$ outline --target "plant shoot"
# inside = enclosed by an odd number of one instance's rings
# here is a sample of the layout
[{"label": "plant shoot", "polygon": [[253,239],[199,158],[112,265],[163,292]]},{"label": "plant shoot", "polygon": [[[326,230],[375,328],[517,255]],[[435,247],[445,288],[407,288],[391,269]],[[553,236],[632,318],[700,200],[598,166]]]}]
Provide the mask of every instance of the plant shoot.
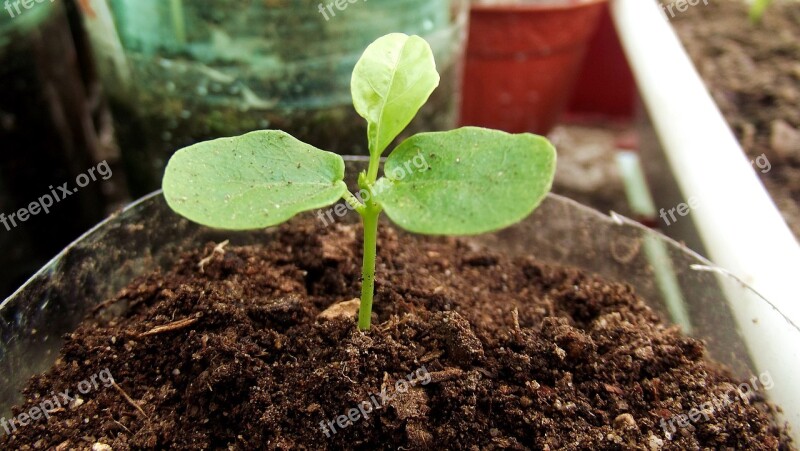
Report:
[{"label": "plant shoot", "polygon": [[379,179],[381,155],[411,121],[440,82],[431,49],[423,38],[395,33],[380,38],[370,45],[357,63],[352,74],[351,89],[354,107],[367,122],[367,139],[370,158],[368,170],[359,174],[358,183],[362,196],[354,196],[344,182],[344,161],[339,155],[318,149],[277,130],[256,131],[241,136],[198,143],[175,152],[168,164],[163,181],[164,197],[173,210],[191,220],[210,227],[237,230],[261,228],[277,225],[302,212],[322,208],[343,199],[361,216],[363,227],[363,256],[361,297],[358,326],[361,330],[369,330],[373,303],[378,222],[382,211],[400,227],[415,233],[435,235],[473,235],[501,229],[524,219],[539,205],[551,187],[556,163],[555,149],[546,138],[531,134],[512,134],[472,126],[444,132],[419,133],[405,140],[389,153]]}]

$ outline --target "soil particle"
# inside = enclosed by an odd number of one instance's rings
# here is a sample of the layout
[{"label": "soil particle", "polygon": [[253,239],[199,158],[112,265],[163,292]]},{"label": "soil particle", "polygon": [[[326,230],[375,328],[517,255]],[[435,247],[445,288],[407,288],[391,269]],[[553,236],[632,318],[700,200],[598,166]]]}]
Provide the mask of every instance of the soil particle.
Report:
[{"label": "soil particle", "polygon": [[[37,396],[70,388],[105,368],[114,376],[115,386],[102,386],[81,395],[82,403],[52,412],[49,421],[35,421],[0,439],[0,449],[91,449],[108,445],[116,451],[150,449],[398,449],[673,450],[696,449],[793,449],[758,393],[713,412],[708,418],[671,430],[662,425],[739,383],[704,357],[703,344],[662,323],[629,286],[608,282],[572,269],[543,265],[529,258],[510,259],[490,251],[477,251],[462,240],[398,235],[390,226],[381,229],[373,329],[360,333],[352,317],[317,318],[334,303],[353,298],[359,291],[358,226],[323,227],[315,223],[295,221],[276,230],[273,240],[257,247],[227,246],[215,253],[216,243],[186,254],[173,269],[140,277],[70,334],[53,369],[31,379],[25,391],[27,402],[14,410],[16,415],[37,405]],[[112,304],[128,306],[121,315],[107,314]],[[370,404],[371,411],[361,414],[356,408]]]},{"label": "soil particle", "polygon": [[337,303],[332,305],[318,315],[318,318],[323,319],[348,318],[356,318],[360,304],[360,298],[354,298],[354,299],[347,301]]},{"label": "soil particle", "polygon": [[437,338],[441,341],[441,346],[452,359],[468,364],[474,363],[480,360],[484,357],[484,351],[481,342],[475,335],[469,322],[457,312],[453,311],[435,313],[431,319],[431,323],[433,327],[433,336]]}]

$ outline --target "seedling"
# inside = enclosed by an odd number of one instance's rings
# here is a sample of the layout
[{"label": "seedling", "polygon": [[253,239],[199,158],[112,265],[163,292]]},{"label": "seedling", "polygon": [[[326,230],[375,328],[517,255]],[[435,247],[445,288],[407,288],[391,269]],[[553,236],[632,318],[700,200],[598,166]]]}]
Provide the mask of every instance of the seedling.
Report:
[{"label": "seedling", "polygon": [[770,4],[772,0],[754,0],[749,9],[749,13],[748,13],[751,23],[756,24],[760,22],[763,15]]},{"label": "seedling", "polygon": [[191,220],[210,227],[237,230],[262,228],[282,223],[301,212],[325,207],[342,199],[361,216],[363,223],[363,256],[361,298],[358,325],[361,330],[369,330],[373,298],[378,218],[383,210],[400,227],[415,233],[438,235],[473,235],[504,228],[525,218],[539,205],[551,187],[556,163],[555,149],[546,138],[531,134],[511,134],[472,126],[444,132],[420,133],[405,140],[389,154],[384,164],[383,177],[378,178],[382,153],[410,122],[440,82],[432,52],[426,41],[416,36],[390,33],[371,44],[357,63],[352,74],[351,91],[356,112],[368,121],[369,170],[358,175],[359,196],[352,194],[344,182],[344,161],[339,155],[318,149],[277,130],[256,131],[241,136],[198,143],[176,152],[168,163],[163,181],[164,195],[171,209]]}]

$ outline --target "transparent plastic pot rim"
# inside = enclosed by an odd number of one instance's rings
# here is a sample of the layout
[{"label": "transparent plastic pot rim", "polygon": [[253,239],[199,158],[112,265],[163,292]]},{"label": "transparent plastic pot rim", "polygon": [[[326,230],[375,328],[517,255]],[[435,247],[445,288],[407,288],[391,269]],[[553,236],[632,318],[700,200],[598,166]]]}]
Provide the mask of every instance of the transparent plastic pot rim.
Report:
[{"label": "transparent plastic pot rim", "polygon": [[[614,213],[607,216],[559,195],[550,194],[533,214],[518,224],[494,233],[464,238],[478,246],[490,247],[513,256],[531,256],[548,263],[573,266],[611,280],[630,284],[656,313],[707,344],[708,356],[726,365],[737,379],[744,381],[766,372],[774,382],[773,388],[763,394],[783,409],[783,418],[796,431],[800,424],[800,392],[793,380],[800,371],[800,357],[796,343],[800,343],[800,330],[770,303],[740,280],[684,246],[634,221]],[[139,200],[97,225],[63,250],[0,305],[0,415],[7,413],[11,405],[19,401],[19,392],[31,375],[48,370],[60,350],[62,336],[72,331],[92,308],[127,285],[136,277],[158,268],[167,268],[183,250],[229,239],[232,245],[250,244],[269,240],[274,229],[240,232],[213,230],[192,223],[171,212],[159,190]],[[345,156],[347,179],[355,191],[355,176],[366,167],[368,158]],[[358,217],[351,212],[341,220],[353,223]]]}]

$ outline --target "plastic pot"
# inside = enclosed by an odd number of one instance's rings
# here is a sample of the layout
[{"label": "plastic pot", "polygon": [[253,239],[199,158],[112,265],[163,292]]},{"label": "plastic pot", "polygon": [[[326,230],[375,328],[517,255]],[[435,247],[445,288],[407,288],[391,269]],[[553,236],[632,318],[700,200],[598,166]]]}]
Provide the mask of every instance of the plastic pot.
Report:
[{"label": "plastic pot", "polygon": [[[755,367],[748,351],[748,336],[741,334],[734,315],[746,310],[752,317],[754,327],[784,337],[788,343],[800,341],[800,331],[789,323],[762,298],[738,280],[723,274],[703,270],[712,264],[664,236],[619,216],[607,217],[563,197],[550,195],[533,215],[516,225],[500,232],[470,238],[477,246],[490,246],[513,255],[528,255],[544,261],[575,266],[610,279],[628,283],[665,319],[672,318],[692,335],[706,341],[710,356],[728,366],[736,377],[745,380],[766,370],[771,372],[776,386],[766,394],[780,405],[791,399],[799,391],[793,380],[782,377],[800,362],[796,345],[757,351],[774,355],[776,359],[769,368]],[[20,400],[19,391],[31,375],[45,370],[53,364],[62,342],[61,337],[72,330],[91,309],[140,275],[171,264],[182,251],[202,246],[210,240],[219,242],[228,238],[234,246],[273,239],[270,229],[250,232],[215,231],[189,222],[173,213],[166,205],[160,191],[144,198],[92,229],[57,256],[0,306],[0,415],[6,415],[11,405]],[[346,160],[351,185],[355,184],[354,175],[367,167],[365,159],[351,157]],[[785,418],[794,426],[800,424],[796,415]],[[358,215],[350,214],[343,219],[355,220]]]},{"label": "plastic pot", "polygon": [[0,2],[0,130],[0,213],[8,216],[24,208],[63,182],[73,182],[76,177],[105,159],[115,176],[104,184],[92,183],[52,207],[46,215],[42,212],[26,221],[9,221],[0,227],[0,268],[0,296],[6,297],[53,255],[105,216],[107,207],[124,195],[124,176],[117,169],[110,123],[104,120],[108,112],[97,91],[97,81],[85,66],[79,37],[71,32],[65,2]]},{"label": "plastic pot", "polygon": [[489,127],[514,132],[531,132],[545,134],[552,128],[567,105],[589,41],[594,32],[606,0],[520,1],[509,0],[500,3],[479,1],[473,4],[470,11],[470,27],[467,48],[461,117],[461,124]]},{"label": "plastic pot", "polygon": [[324,8],[330,3],[307,0],[265,2],[254,0],[217,0],[211,9],[208,1],[160,0],[91,0],[93,14],[85,14],[85,23],[95,50],[100,72],[109,95],[120,144],[134,194],[140,196],[158,188],[166,161],[175,150],[199,141],[261,129],[281,129],[317,147],[345,154],[366,154],[366,123],[353,109],[349,83],[354,66],[367,44],[390,31],[423,36],[431,45],[443,81],[408,131],[451,129],[456,123],[467,15],[467,0],[381,0],[337,2],[347,8]]}]

